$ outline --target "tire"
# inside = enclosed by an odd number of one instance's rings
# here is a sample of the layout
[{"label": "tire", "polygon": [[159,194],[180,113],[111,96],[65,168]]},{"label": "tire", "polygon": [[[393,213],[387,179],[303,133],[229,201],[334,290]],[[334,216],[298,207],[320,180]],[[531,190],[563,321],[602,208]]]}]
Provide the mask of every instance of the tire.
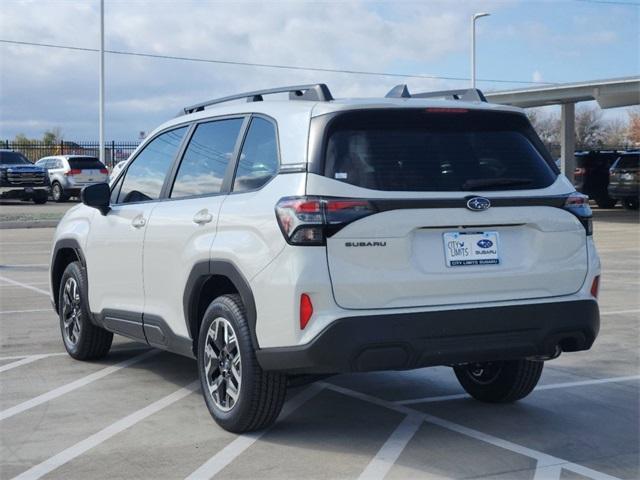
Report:
[{"label": "tire", "polygon": [[635,198],[625,198],[623,201],[623,205],[625,209],[632,210],[638,210],[639,208],[639,203],[640,205],[639,199]]},{"label": "tire", "polygon": [[[215,299],[209,306],[204,315],[199,333],[197,353],[199,376],[205,402],[211,415],[218,425],[230,432],[239,433],[263,429],[273,424],[281,411],[285,398],[287,383],[287,376],[277,373],[263,371],[257,361],[243,303],[238,295],[225,295]],[[228,341],[223,334],[225,326],[228,330]]]},{"label": "tire", "polygon": [[477,400],[490,403],[508,403],[517,401],[527,396],[536,387],[543,369],[544,361],[520,360],[477,363],[454,366],[455,375],[466,392]]},{"label": "tire", "polygon": [[36,204],[44,204],[46,203],[48,199],[48,195],[45,193],[37,193],[39,194],[34,194],[33,201]]},{"label": "tire", "polygon": [[65,202],[69,199],[69,195],[65,193],[62,187],[59,182],[54,182],[52,185],[51,189],[51,193],[52,199],[56,202],[60,203]]},{"label": "tire", "polygon": [[610,197],[601,197],[603,198],[598,198],[597,197],[596,202],[599,208],[607,209],[614,208],[617,202],[617,200]]},{"label": "tire", "polygon": [[72,262],[66,268],[62,276],[58,293],[60,326],[64,346],[70,356],[79,360],[89,360],[102,358],[108,354],[113,340],[113,334],[93,324],[90,319],[87,297],[87,285],[85,273],[78,262]]}]

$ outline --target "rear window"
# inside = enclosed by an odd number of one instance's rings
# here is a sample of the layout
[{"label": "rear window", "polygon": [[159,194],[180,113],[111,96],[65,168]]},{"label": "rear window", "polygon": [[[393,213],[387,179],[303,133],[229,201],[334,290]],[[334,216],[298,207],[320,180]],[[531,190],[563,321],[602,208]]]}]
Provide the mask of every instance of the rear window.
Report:
[{"label": "rear window", "polygon": [[107,168],[97,158],[93,157],[77,157],[68,159],[68,162],[71,169],[100,169]]},{"label": "rear window", "polygon": [[640,154],[635,154],[633,155],[625,155],[621,156],[616,165],[616,168],[623,169],[636,169],[640,168]]},{"label": "rear window", "polygon": [[386,191],[444,191],[505,190],[544,188],[552,184],[557,176],[557,172],[533,130],[523,115],[500,112],[470,111],[462,109],[404,109],[349,112],[341,114],[329,122],[324,147],[324,175],[336,180],[365,188]]}]

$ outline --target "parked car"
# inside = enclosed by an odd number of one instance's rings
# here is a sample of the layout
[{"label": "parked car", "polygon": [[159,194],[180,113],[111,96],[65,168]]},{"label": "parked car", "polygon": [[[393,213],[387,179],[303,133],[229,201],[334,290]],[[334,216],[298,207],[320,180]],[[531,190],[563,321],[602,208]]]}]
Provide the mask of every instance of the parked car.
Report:
[{"label": "parked car", "polygon": [[[51,290],[65,348],[72,357],[82,360],[100,358],[108,354],[115,332],[159,348],[195,358],[205,403],[216,422],[228,431],[241,432],[264,428],[276,420],[284,401],[290,375],[410,369],[438,365],[451,366],[464,389],[478,400],[497,403],[517,401],[530,393],[539,381],[545,360],[591,347],[599,330],[598,290],[600,266],[592,235],[591,211],[587,200],[561,175],[521,108],[486,103],[478,90],[411,95],[405,85],[396,87],[383,98],[334,100],[325,84],[246,93],[184,108],[184,114],[160,126],[146,139],[112,183],[87,186],[82,193],[83,204],[69,210],[57,227],[51,261]],[[267,94],[289,92],[290,101],[262,101]],[[433,95],[462,100],[436,100]]]},{"label": "parked car", "polygon": [[610,197],[608,192],[609,176],[609,170],[615,160],[619,157],[620,153],[614,150],[590,150],[592,151],[575,152],[576,166],[574,176],[574,184],[578,191],[588,196],[596,202],[599,207],[604,208],[613,208],[618,201]]},{"label": "parked car", "polygon": [[636,210],[639,208],[640,200],[640,151],[623,153],[614,163],[610,171],[610,178],[608,190],[610,197],[617,200],[620,200],[625,208]]},{"label": "parked car", "polygon": [[31,200],[37,204],[41,204],[46,203],[49,193],[49,181],[47,175],[46,170],[34,165],[21,153],[10,150],[2,149],[0,152],[0,199],[17,199],[25,201]]},{"label": "parked car", "polygon": [[95,157],[83,155],[59,155],[57,156],[45,157],[37,161],[35,164],[47,169],[51,186],[51,195],[53,200],[57,202],[62,202],[66,201],[71,197],[79,197],[81,189],[86,186],[97,183],[108,182],[109,174],[106,166]]}]

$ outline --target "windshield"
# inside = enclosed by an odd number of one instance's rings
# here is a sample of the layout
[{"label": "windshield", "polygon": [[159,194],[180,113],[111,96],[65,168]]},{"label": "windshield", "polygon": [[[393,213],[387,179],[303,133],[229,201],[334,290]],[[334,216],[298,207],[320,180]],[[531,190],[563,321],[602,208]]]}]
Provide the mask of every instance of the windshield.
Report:
[{"label": "windshield", "polygon": [[10,165],[14,165],[31,164],[24,155],[18,152],[0,152],[0,164]]},{"label": "windshield", "polygon": [[544,188],[552,184],[557,176],[552,160],[544,157],[543,148],[525,117],[518,114],[457,109],[435,109],[374,110],[351,112],[340,115],[329,124],[325,149],[324,175],[339,181],[370,189],[389,191],[448,191],[505,190]]}]

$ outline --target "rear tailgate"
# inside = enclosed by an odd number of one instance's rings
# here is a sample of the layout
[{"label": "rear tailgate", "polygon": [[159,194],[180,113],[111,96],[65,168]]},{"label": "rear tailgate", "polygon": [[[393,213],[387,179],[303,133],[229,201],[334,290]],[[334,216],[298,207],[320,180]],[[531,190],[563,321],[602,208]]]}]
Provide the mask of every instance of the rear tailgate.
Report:
[{"label": "rear tailgate", "polygon": [[105,165],[100,162],[96,157],[75,157],[68,160],[70,168],[73,172],[73,177],[75,182],[81,184],[86,184],[106,182],[108,181],[108,171]]},{"label": "rear tailgate", "polygon": [[[575,215],[563,209],[564,199],[556,196],[568,183],[558,179],[558,171],[525,117],[519,113],[449,108],[408,109],[347,111],[326,122],[322,141],[314,140],[313,145],[322,145],[311,165],[307,195],[367,199],[377,212],[342,226],[326,238],[328,264],[335,300],[341,307],[353,309],[414,307],[540,298],[567,295],[580,290],[587,273],[587,245],[585,228]],[[468,200],[479,197],[479,205],[468,205]]]},{"label": "rear tailgate", "polygon": [[[414,307],[539,298],[571,294],[580,289],[587,274],[587,255],[585,230],[572,214],[555,207],[499,207],[480,214],[462,209],[413,209],[382,212],[352,223],[327,240],[327,255],[335,299],[340,307],[354,309]],[[491,232],[497,234],[499,264],[451,266],[447,265],[445,234],[453,232],[472,233]]]}]

